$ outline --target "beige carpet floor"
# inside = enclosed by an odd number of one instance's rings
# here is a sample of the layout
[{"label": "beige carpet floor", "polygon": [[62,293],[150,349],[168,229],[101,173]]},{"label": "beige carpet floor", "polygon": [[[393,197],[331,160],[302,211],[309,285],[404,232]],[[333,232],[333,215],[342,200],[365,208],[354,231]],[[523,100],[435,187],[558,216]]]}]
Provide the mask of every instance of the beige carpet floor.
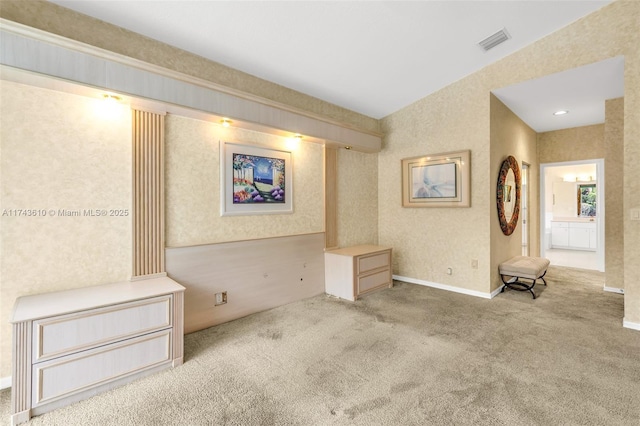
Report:
[{"label": "beige carpet floor", "polygon": [[[640,425],[640,332],[622,328],[623,295],[602,292],[603,275],[564,268],[550,268],[547,287],[536,286],[536,301],[527,292],[505,291],[491,301],[416,285],[397,282],[394,288],[366,296],[355,304],[321,295],[185,336],[185,364],[31,420],[32,425],[567,425]],[[0,392],[0,420],[6,424],[9,418],[9,391]]]}]

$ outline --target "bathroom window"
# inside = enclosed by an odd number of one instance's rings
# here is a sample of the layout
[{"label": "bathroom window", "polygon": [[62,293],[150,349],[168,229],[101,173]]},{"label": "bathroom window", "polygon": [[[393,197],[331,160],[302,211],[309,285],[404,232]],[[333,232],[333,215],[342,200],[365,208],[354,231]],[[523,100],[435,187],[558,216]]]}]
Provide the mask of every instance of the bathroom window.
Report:
[{"label": "bathroom window", "polygon": [[596,184],[579,184],[578,187],[577,200],[578,198],[578,213],[577,211],[578,216],[587,217],[596,217]]}]

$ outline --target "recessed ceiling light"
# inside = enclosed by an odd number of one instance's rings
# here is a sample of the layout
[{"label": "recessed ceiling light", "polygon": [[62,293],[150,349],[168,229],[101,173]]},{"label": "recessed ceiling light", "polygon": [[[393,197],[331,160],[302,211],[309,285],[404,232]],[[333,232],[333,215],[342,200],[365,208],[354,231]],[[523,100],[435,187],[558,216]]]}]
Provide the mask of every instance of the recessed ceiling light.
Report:
[{"label": "recessed ceiling light", "polygon": [[557,115],[556,116],[568,114],[569,111],[567,110],[561,110],[554,112],[553,115]]}]

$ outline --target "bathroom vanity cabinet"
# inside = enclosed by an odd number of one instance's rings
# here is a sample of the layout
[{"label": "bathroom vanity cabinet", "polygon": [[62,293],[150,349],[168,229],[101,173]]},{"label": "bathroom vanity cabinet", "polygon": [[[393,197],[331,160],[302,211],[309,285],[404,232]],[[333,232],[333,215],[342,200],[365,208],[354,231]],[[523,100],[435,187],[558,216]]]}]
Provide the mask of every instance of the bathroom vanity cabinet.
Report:
[{"label": "bathroom vanity cabinet", "polygon": [[597,248],[597,227],[595,222],[575,221],[551,221],[551,248],[557,248],[595,251]]}]

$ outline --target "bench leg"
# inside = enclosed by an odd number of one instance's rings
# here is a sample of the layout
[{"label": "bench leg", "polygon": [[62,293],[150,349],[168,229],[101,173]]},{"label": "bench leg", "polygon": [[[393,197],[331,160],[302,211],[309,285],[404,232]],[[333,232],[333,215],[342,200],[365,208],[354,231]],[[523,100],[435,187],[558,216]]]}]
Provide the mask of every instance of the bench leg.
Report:
[{"label": "bench leg", "polygon": [[532,284],[528,289],[529,291],[532,295],[533,299],[536,299],[536,295],[535,294],[532,290],[536,283],[536,280],[534,279]]},{"label": "bench leg", "polygon": [[541,278],[545,286],[547,286],[546,280],[544,278],[545,274],[546,276],[547,270],[545,270],[543,274],[539,277],[540,280]]},{"label": "bench leg", "polygon": [[[501,273],[501,280],[505,285],[500,292],[504,292],[505,287],[508,287],[513,290],[520,291],[529,291],[534,299],[536,299],[536,296],[533,290],[537,280],[535,278],[530,285],[524,282],[520,281],[520,277],[516,277],[516,281],[511,282],[505,281],[504,277]],[[542,280],[544,281],[546,286],[546,281]]]}]

